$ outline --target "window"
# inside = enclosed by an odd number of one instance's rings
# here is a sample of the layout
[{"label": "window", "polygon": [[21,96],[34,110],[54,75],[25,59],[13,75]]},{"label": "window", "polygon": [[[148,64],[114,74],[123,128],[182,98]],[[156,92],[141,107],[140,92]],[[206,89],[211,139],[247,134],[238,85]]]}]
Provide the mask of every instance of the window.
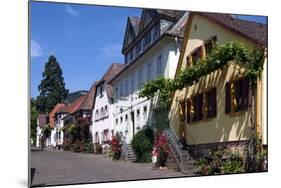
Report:
[{"label": "window", "polygon": [[120,120],[120,124],[124,123],[123,122],[123,117],[121,115]]},{"label": "window", "polygon": [[128,121],[128,115],[126,113],[125,117],[125,121]]},{"label": "window", "polygon": [[104,110],[102,106],[101,111],[101,118],[105,117],[104,116]]},{"label": "window", "polygon": [[210,89],[207,93],[206,91],[205,100],[206,98],[205,112],[206,116],[205,117],[209,118],[216,117],[216,88],[214,88]]},{"label": "window", "polygon": [[138,87],[141,88],[143,83],[142,74],[142,69],[140,69],[138,73]]},{"label": "window", "polygon": [[116,125],[118,125],[118,119],[116,117]]},{"label": "window", "polygon": [[108,116],[108,108],[106,104],[105,109],[105,116]]},{"label": "window", "polygon": [[156,40],[160,35],[160,23],[159,23],[154,27],[153,34],[153,40]]},{"label": "window", "polygon": [[216,88],[211,88],[209,91],[195,95],[195,96],[190,98],[185,101],[182,101],[180,104],[181,121],[187,123],[199,121],[204,119],[216,117],[217,106],[216,103],[216,97],[217,93]]},{"label": "window", "polygon": [[129,93],[129,79],[126,79],[125,84],[125,92],[124,93],[126,97]]},{"label": "window", "polygon": [[217,37],[215,36],[211,37],[210,39],[206,40],[204,46],[205,44],[205,48],[206,54],[210,54],[210,53],[213,49],[214,48],[217,41]]},{"label": "window", "polygon": [[104,96],[103,95],[103,86],[100,86],[99,93],[100,91],[100,97]]},{"label": "window", "polygon": [[122,97],[123,97],[123,83],[120,84],[120,89],[119,94],[120,92],[119,96]]},{"label": "window", "polygon": [[242,111],[248,108],[249,104],[249,80],[245,78],[243,79],[242,79],[230,82],[227,82],[225,86],[225,113],[227,114],[233,112],[237,112]]},{"label": "window", "polygon": [[97,108],[95,118],[96,122],[99,118],[98,115],[99,115],[98,110]]},{"label": "window", "polygon": [[129,59],[128,63],[132,62],[133,58],[133,51],[132,49],[129,53]]},{"label": "window", "polygon": [[192,113],[193,111],[192,116],[192,122],[199,121],[199,120],[203,120],[203,94],[201,94],[203,93],[199,94],[193,97],[192,102],[192,110],[193,108]]},{"label": "window", "polygon": [[151,42],[151,31],[150,31],[146,33],[144,39],[144,46],[145,48],[148,47]]},{"label": "window", "polygon": [[151,76],[151,70],[152,64],[150,63],[148,63],[147,68],[147,81],[150,81],[152,77]]},{"label": "window", "polygon": [[163,70],[162,65],[163,67],[162,62],[162,55],[159,55],[157,58],[157,76],[158,76],[162,74],[162,68]]},{"label": "window", "polygon": [[143,119],[146,120],[147,118],[147,106],[144,106],[143,111]]},{"label": "window", "polygon": [[140,109],[137,109],[137,117],[139,118],[140,113]]},{"label": "window", "polygon": [[191,56],[192,62],[192,64],[197,64],[199,60],[203,57],[203,50],[204,50],[203,46],[201,46],[197,48],[192,52]]},{"label": "window", "polygon": [[135,75],[136,74],[132,73],[130,79],[131,77],[130,86],[131,92],[134,92],[135,86]]},{"label": "window", "polygon": [[139,41],[136,46],[136,56],[140,54],[141,52],[141,41]]}]

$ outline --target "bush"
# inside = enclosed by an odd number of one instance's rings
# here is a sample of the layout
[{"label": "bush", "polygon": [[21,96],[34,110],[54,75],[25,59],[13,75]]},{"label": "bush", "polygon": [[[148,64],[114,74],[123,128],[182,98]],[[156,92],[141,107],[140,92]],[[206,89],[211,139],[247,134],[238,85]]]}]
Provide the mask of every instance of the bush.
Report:
[{"label": "bush", "polygon": [[121,156],[121,149],[120,138],[118,136],[114,136],[116,137],[113,137],[111,141],[112,157],[113,160],[118,160]]},{"label": "bush", "polygon": [[228,153],[228,158],[227,160],[223,162],[222,169],[223,167],[223,173],[227,174],[232,173],[240,173],[244,172],[244,168],[242,156],[241,158],[238,152],[231,152],[233,153]]},{"label": "bush", "polygon": [[134,137],[132,141],[132,146],[137,158],[136,161],[139,162],[151,162],[151,151],[153,146],[154,138],[153,130],[150,128],[144,128],[144,129],[138,132]]},{"label": "bush", "polygon": [[93,143],[89,142],[90,143],[85,143],[84,146],[84,150],[82,150],[86,153],[93,153],[94,151],[94,147]]},{"label": "bush", "polygon": [[69,151],[71,148],[71,144],[68,142],[63,142],[63,146],[62,146],[64,151]]},{"label": "bush", "polygon": [[97,143],[95,143],[94,148],[95,155],[96,154],[101,154],[102,152],[102,148],[101,144]]},{"label": "bush", "polygon": [[210,154],[201,158],[195,162],[195,166],[197,167],[197,172],[204,175],[219,174],[240,173],[244,172],[244,167],[243,160],[239,153],[240,152],[233,152],[218,150],[220,151],[213,151],[209,153]]}]

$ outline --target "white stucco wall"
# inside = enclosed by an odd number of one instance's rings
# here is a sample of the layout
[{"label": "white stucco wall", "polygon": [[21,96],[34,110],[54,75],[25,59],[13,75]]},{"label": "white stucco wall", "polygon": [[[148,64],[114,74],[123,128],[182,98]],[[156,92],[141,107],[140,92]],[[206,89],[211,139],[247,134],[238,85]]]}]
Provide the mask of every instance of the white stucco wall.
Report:
[{"label": "white stucco wall", "polygon": [[[176,69],[180,52],[181,42],[172,37],[165,37],[156,44],[130,67],[124,72],[118,78],[113,81],[114,92],[113,117],[113,122],[114,132],[120,132],[126,139],[127,143],[130,143],[133,137],[133,132],[135,134],[146,125],[152,125],[153,122],[152,115],[153,102],[144,98],[139,98],[138,94],[141,88],[138,84],[139,80],[139,70],[143,69],[142,70],[142,75],[143,83],[146,83],[147,81],[148,64],[151,64],[151,80],[157,78],[157,65],[158,57],[161,56],[162,58],[162,73],[161,75],[167,78],[173,78],[175,74]],[[119,96],[120,85],[123,83],[124,88],[124,83],[127,84],[127,79],[129,79],[129,92],[123,97]],[[131,112],[134,112],[135,125],[133,129],[133,122],[132,124]],[[134,86],[135,87],[131,88],[131,79],[130,79],[133,74],[134,76]],[[118,95],[116,95],[116,88],[118,88]],[[145,107],[147,109],[146,114],[144,111]],[[139,109],[139,116],[136,114]],[[128,120],[125,119],[126,115],[128,116]],[[121,118],[123,120],[121,123]]]},{"label": "white stucco wall", "polygon": [[[91,131],[94,144],[95,143],[97,138],[96,137],[96,132],[98,132],[98,137],[99,143],[102,143],[104,130],[108,129],[109,130],[108,135],[108,139],[112,140],[111,139],[112,135],[111,134],[111,130],[113,130],[112,113],[112,103],[111,105],[107,94],[105,90],[105,84],[101,84],[101,85],[97,87],[97,93],[95,97],[95,106],[92,112],[92,124]],[[100,118],[97,119],[96,111],[98,110],[99,116]],[[103,88],[102,95],[100,94],[100,90],[101,86]],[[102,117],[101,114],[101,110],[103,107],[103,111],[104,115]],[[107,106],[107,111],[105,110],[105,106]]]}]

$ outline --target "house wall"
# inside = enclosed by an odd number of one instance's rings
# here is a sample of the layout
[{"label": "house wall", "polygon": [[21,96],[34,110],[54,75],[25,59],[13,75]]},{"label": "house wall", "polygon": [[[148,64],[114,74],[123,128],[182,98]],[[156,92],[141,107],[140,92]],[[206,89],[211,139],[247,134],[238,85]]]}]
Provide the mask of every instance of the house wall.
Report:
[{"label": "house wall", "polygon": [[[64,126],[62,118],[66,115],[60,113],[58,114],[56,114],[55,122],[56,132],[56,138],[55,136],[56,145],[62,145],[63,143],[64,134],[62,130],[61,130],[63,127]],[[60,134],[60,139],[58,135]]]},{"label": "house wall", "polygon": [[[181,41],[176,42],[174,37],[164,37],[147,52],[140,58],[129,68],[118,77],[113,83],[115,94],[114,93],[113,116],[114,132],[119,132],[124,136],[127,143],[130,143],[133,137],[133,133],[136,134],[140,130],[146,125],[151,126],[153,122],[152,114],[152,110],[155,105],[155,100],[149,100],[145,98],[139,98],[138,95],[139,92],[142,87],[138,87],[139,77],[139,70],[142,69],[142,74],[143,84],[147,82],[147,74],[148,64],[151,63],[151,81],[157,77],[157,59],[161,54],[162,60],[162,73],[161,75],[167,78],[173,78],[175,74],[177,64],[179,56],[179,52],[181,45]],[[129,90],[124,97],[120,97],[116,92],[117,87],[119,92],[121,83],[125,84],[129,84]],[[134,112],[135,125],[133,129],[133,122],[132,124],[131,112]],[[135,87],[131,88],[131,77],[134,76],[134,86]],[[128,118],[127,121],[125,120],[126,114]],[[139,116],[137,115],[137,111],[139,111]],[[145,114],[145,107],[147,110]],[[121,118],[123,120],[121,123]]]},{"label": "house wall", "polygon": [[[104,130],[108,129],[109,130],[108,137],[110,140],[112,136],[111,131],[112,129],[113,131],[112,112],[112,106],[110,102],[106,91],[105,90],[105,84],[103,84],[97,87],[97,92],[95,98],[95,106],[92,112],[92,127],[91,129],[93,141],[95,144],[96,136],[96,132],[98,132],[99,143],[101,144],[102,142],[103,134]],[[101,113],[101,108],[103,108],[105,114],[104,114],[103,118],[99,118],[97,121],[96,110],[98,110],[100,115]],[[100,90],[101,86],[103,88],[102,95],[100,94]],[[107,113],[105,113],[105,106],[107,106]]]},{"label": "house wall", "polygon": [[[170,125],[175,131],[180,138],[179,124],[180,126],[179,115],[179,101],[196,93],[207,89],[213,86],[217,88],[217,116],[214,118],[205,120],[190,124],[185,126],[186,142],[189,144],[195,144],[218,143],[232,141],[241,141],[250,139],[251,135],[255,134],[255,129],[251,127],[250,118],[251,120],[251,114],[248,110],[240,113],[225,114],[225,83],[238,73],[239,66],[230,62],[229,66],[221,71],[217,71],[205,77],[201,78],[199,82],[191,87],[176,91],[174,96],[169,115]],[[250,41],[231,31],[222,27],[219,25],[208,20],[208,19],[194,13],[190,26],[188,41],[184,53],[181,69],[186,68],[186,58],[192,50],[201,45],[206,40],[213,36],[217,36],[218,42],[223,43],[229,41],[239,41],[245,44],[249,48],[253,48],[254,44]]]}]

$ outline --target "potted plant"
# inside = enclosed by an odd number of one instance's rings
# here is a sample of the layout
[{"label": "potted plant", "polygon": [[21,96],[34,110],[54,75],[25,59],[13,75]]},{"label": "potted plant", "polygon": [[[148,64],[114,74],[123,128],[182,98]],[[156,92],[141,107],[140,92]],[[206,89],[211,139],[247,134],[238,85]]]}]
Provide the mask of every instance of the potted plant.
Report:
[{"label": "potted plant", "polygon": [[155,146],[154,155],[157,156],[158,161],[158,165],[161,167],[165,167],[165,165],[169,152],[169,145],[167,136],[164,134],[160,134],[162,135],[158,136]]}]

